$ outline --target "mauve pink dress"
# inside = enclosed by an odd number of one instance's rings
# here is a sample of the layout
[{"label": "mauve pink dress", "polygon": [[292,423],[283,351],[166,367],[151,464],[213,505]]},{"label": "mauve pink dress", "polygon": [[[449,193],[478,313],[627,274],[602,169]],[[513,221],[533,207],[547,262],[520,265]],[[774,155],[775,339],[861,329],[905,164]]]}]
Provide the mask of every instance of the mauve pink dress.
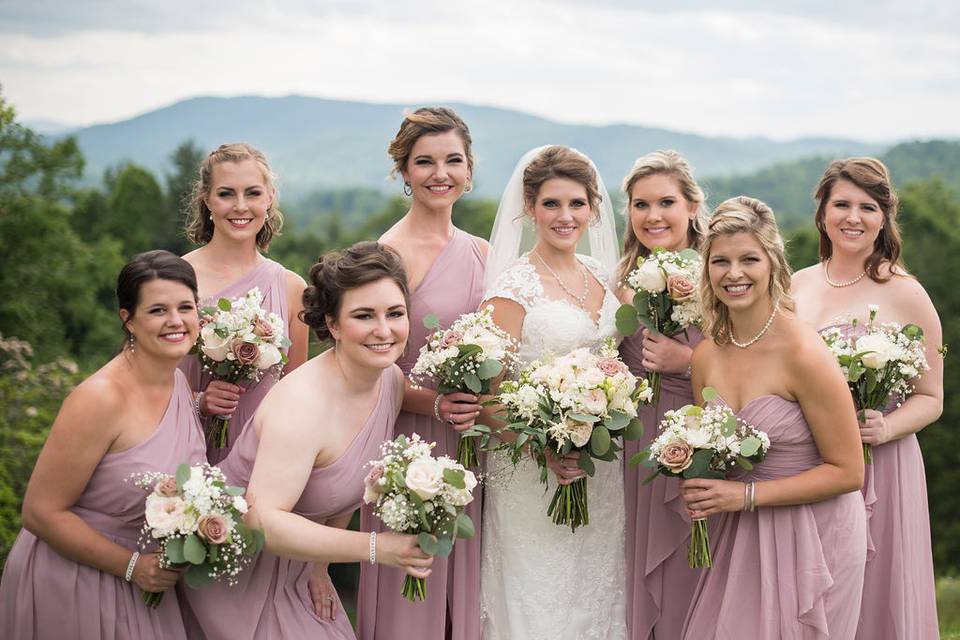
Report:
[{"label": "mauve pink dress", "polygon": [[[45,542],[22,529],[6,561],[0,587],[0,637],[14,640],[75,638],[81,640],[179,640],[187,638],[174,589],[166,591],[160,605],[154,610],[143,603],[139,587],[135,583],[63,557]],[[194,411],[192,393],[183,374],[177,370],[171,399],[155,431],[147,438],[127,450],[104,455],[71,511],[104,536],[132,552],[136,549],[144,515],[147,492],[130,480],[130,474],[148,472],[174,473],[180,463],[198,464],[205,461],[205,445],[199,422]]]},{"label": "mauve pink dress", "polygon": [[[730,512],[709,517],[714,521],[710,533],[713,567],[703,571],[682,633],[686,640],[730,639],[745,640],[794,640],[849,639],[855,636],[860,607],[866,549],[866,520],[861,492],[855,491],[812,504],[759,508],[754,512]],[[823,462],[799,404],[775,395],[763,395],[745,404],[738,417],[768,434],[772,443],[766,458],[749,473],[735,474],[735,479],[763,481],[794,476]]]},{"label": "mauve pink dress", "polygon": [[[466,510],[474,523],[476,536],[468,540],[458,540],[449,558],[435,558],[427,585],[427,598],[424,602],[410,603],[400,595],[405,573],[395,568],[362,564],[358,595],[357,634],[363,640],[389,640],[402,637],[420,640],[443,640],[446,636],[459,640],[480,640],[480,569],[482,493],[478,488]],[[434,262],[411,298],[409,311],[410,333],[406,350],[398,362],[405,374],[410,372],[430,331],[424,328],[422,321],[427,314],[436,314],[442,327],[447,327],[462,314],[476,311],[483,299],[485,258],[475,237],[456,228],[452,238]],[[424,415],[401,412],[394,431],[409,435],[416,432],[427,441],[437,442],[434,454],[456,457],[458,433],[448,426]],[[379,521],[366,506],[361,511],[361,530],[383,529]]]},{"label": "mauve pink dress", "polygon": [[[867,553],[861,613],[856,636],[859,640],[925,640],[939,638],[939,634],[925,472],[923,460],[916,434],[910,435],[872,448],[873,463],[866,465],[863,490],[867,521]],[[892,402],[883,413],[888,414],[896,410],[896,402]],[[851,325],[840,325],[849,334],[852,330]]]},{"label": "mauve pink dress", "polygon": [[[693,596],[701,570],[689,568],[687,554],[691,525],[679,492],[679,480],[659,475],[649,484],[642,484],[652,471],[648,467],[625,464],[624,490],[626,514],[627,622],[628,638],[635,640],[654,638],[674,639],[680,637],[685,616]],[[658,433],[658,426],[665,412],[694,402],[690,379],[686,374],[664,374],[661,378],[660,398],[657,405],[640,405],[638,414],[644,425],[644,434],[640,440],[625,442],[624,461],[649,446]],[[642,366],[642,333],[638,332],[620,343],[620,356],[636,376],[645,377],[647,373]],[[697,328],[689,328],[686,334],[678,334],[675,339],[693,348],[703,339],[702,333]]]},{"label": "mauve pink dress", "polygon": [[[338,596],[336,602],[336,614],[333,620],[323,620],[316,615],[308,587],[310,563],[289,559],[264,551],[239,576],[238,585],[212,584],[197,590],[180,587],[184,617],[191,638],[205,636],[207,640],[278,640],[282,638],[329,640],[351,640],[356,637]],[[397,390],[400,374],[397,368],[390,366],[381,376],[378,401],[363,427],[343,454],[329,466],[314,468],[292,512],[322,524],[335,517],[351,513],[361,504],[368,462],[378,458],[381,443],[392,437],[397,407]],[[247,486],[252,472],[259,441],[251,419],[227,459],[220,465],[231,484]]]},{"label": "mauve pink dress", "polygon": [[[286,286],[286,268],[274,261],[266,259],[244,277],[218,292],[204,299],[200,306],[215,306],[220,298],[236,298],[246,295],[253,287],[258,287],[263,296],[262,308],[268,312],[276,313],[283,319],[285,327],[289,327],[290,322]],[[247,421],[255,412],[260,403],[278,379],[275,375],[266,375],[258,382],[249,384],[246,391],[241,397],[228,425],[227,444],[225,448],[208,447],[207,457],[211,464],[217,464],[226,457]],[[194,392],[206,389],[213,377],[207,373],[203,372],[195,355],[189,355],[180,362],[180,368],[186,375]]]}]

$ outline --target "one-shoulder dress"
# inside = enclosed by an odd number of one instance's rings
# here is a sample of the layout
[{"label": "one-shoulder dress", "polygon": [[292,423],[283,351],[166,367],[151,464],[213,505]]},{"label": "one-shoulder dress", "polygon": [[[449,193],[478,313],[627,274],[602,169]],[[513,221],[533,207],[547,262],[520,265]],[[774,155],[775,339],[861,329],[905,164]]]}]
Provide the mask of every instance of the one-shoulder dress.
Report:
[{"label": "one-shoulder dress", "polygon": [[[713,567],[702,573],[683,631],[684,640],[730,639],[747,640],[794,640],[854,638],[860,606],[866,550],[866,525],[862,494],[855,491],[810,504],[759,508],[754,512],[728,512],[710,517]],[[749,473],[737,475],[736,479],[762,481],[794,476],[823,462],[799,404],[776,395],[762,395],[748,402],[737,415],[744,421],[767,433],[772,443],[765,459]]]},{"label": "one-shoulder dress", "polygon": [[[219,582],[196,590],[181,588],[185,622],[192,637],[202,634],[209,640],[278,640],[282,638],[309,638],[317,640],[353,640],[355,635],[339,597],[335,601],[336,613],[332,621],[317,617],[308,588],[310,563],[286,558],[264,551],[238,577],[239,583],[231,588]],[[364,488],[363,480],[368,470],[366,463],[379,457],[380,444],[392,437],[397,407],[398,368],[390,366],[381,376],[377,402],[362,428],[342,455],[328,466],[314,468],[292,512],[321,524],[333,518],[351,513],[360,505]],[[247,424],[230,454],[221,466],[230,483],[247,486],[252,472],[259,442],[252,418]]]},{"label": "one-shoulder dress", "polygon": [[[476,535],[472,539],[458,540],[449,558],[435,558],[428,584],[427,599],[412,604],[400,596],[405,573],[393,567],[361,565],[358,599],[357,632],[360,640],[389,640],[398,637],[398,629],[403,629],[403,636],[423,640],[443,640],[448,637],[464,640],[480,640],[480,611],[479,606],[482,491],[478,489],[465,511],[474,521]],[[462,314],[474,312],[483,300],[485,259],[476,237],[456,228],[453,235],[411,296],[409,311],[410,331],[406,350],[397,363],[406,375],[411,370],[427,337],[432,331],[423,327],[423,318],[429,314],[436,316],[443,327],[447,327]],[[438,443],[433,453],[456,458],[459,434],[448,425],[438,422],[431,417],[402,411],[394,428],[397,434],[418,433],[425,441]],[[368,507],[361,509],[361,530],[383,529]]]},{"label": "one-shoulder dress", "polygon": [[[679,480],[658,475],[648,484],[643,484],[651,471],[644,466],[624,465],[624,491],[626,512],[627,632],[630,640],[646,640],[650,638],[679,638],[684,620],[695,590],[701,570],[690,568],[687,558],[690,524],[679,490]],[[659,402],[655,405],[640,405],[638,415],[645,427],[641,440],[624,442],[624,461],[649,446],[658,433],[658,426],[666,411],[678,409],[686,404],[695,404],[689,376],[682,374],[662,374]],[[624,339],[620,346],[621,357],[637,377],[646,377],[647,373],[642,366],[642,333]],[[675,339],[693,348],[703,339],[702,332],[692,327],[684,334],[678,334]]]},{"label": "one-shoulder dress", "polygon": [[[280,264],[272,260],[266,259],[240,279],[204,300],[203,305],[215,305],[219,298],[235,298],[244,296],[256,286],[263,295],[262,308],[269,313],[275,313],[283,319],[284,327],[289,327],[290,322],[286,286],[286,269]],[[260,403],[277,380],[277,376],[267,375],[258,382],[253,382],[246,386],[246,392],[241,395],[237,407],[229,420],[226,447],[222,448],[209,446],[207,457],[211,464],[215,464],[227,457],[248,419],[254,414]],[[213,377],[202,370],[195,355],[189,355],[182,360],[179,366],[186,375],[191,387],[195,391],[201,391],[207,388]]]},{"label": "one-shoulder dress", "polygon": [[[153,609],[144,604],[139,588],[135,583],[63,557],[44,541],[22,529],[6,561],[0,586],[0,637],[14,639],[58,640],[69,637],[84,640],[181,640],[187,638],[174,589],[166,591],[159,606]],[[194,409],[192,393],[183,374],[177,371],[170,401],[157,427],[149,437],[128,449],[104,455],[71,511],[105,537],[131,551],[137,550],[140,530],[144,522],[146,491],[135,484],[131,477],[134,473],[159,472],[173,474],[181,463],[196,464],[206,461],[204,438]]]}]

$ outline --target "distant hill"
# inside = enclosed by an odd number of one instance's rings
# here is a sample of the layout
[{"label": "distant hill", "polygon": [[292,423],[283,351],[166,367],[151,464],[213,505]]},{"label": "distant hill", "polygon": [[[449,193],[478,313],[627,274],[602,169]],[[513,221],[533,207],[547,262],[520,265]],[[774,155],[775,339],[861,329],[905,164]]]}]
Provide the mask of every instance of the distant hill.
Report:
[{"label": "distant hill", "polygon": [[[167,168],[167,157],[179,143],[192,138],[203,148],[212,148],[222,142],[244,140],[264,149],[281,179],[281,189],[296,199],[314,191],[358,186],[399,193],[399,185],[385,180],[391,166],[385,148],[399,126],[405,105],[352,102],[297,96],[278,98],[248,97],[223,98],[203,97],[186,100],[127,120],[74,130],[87,161],[87,175],[97,179],[105,168],[129,159],[161,175]],[[882,148],[853,140],[810,138],[781,142],[763,138],[709,137],[633,125],[598,126],[562,124],[514,110],[450,103],[471,126],[477,158],[476,189],[479,195],[496,198],[521,154],[534,146],[553,143],[572,145],[594,158],[610,190],[615,190],[636,157],[657,148],[674,148],[687,155],[700,175],[729,175],[746,173],[774,163],[820,154],[831,156],[880,152]]]},{"label": "distant hill", "polygon": [[[752,173],[728,177],[703,178],[702,183],[708,194],[709,204],[715,206],[727,198],[743,194],[760,198],[773,208],[781,225],[788,228],[811,224],[815,206],[813,192],[827,165],[836,155],[823,156],[778,163]],[[940,177],[956,194],[960,194],[960,141],[931,140],[898,144],[878,156],[890,169],[896,187],[914,180]]]}]

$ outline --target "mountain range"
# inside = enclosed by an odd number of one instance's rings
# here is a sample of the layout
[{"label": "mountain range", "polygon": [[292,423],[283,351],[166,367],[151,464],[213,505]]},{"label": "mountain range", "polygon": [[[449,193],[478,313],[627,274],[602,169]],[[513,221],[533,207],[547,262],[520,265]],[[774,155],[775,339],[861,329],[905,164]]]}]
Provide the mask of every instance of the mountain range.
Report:
[{"label": "mountain range", "polygon": [[[409,105],[353,102],[301,96],[280,97],[196,97],[122,121],[72,130],[87,160],[87,177],[98,180],[104,170],[128,159],[161,175],[169,170],[168,157],[179,144],[191,138],[204,150],[227,141],[247,141],[267,153],[285,196],[299,198],[312,191],[360,187],[399,193],[400,185],[386,180],[391,164],[385,150]],[[471,127],[476,158],[475,187],[479,196],[498,197],[520,155],[531,148],[545,144],[566,144],[584,151],[595,161],[610,190],[615,190],[637,156],[655,149],[674,148],[688,157],[700,176],[727,176],[751,172],[772,164],[812,156],[836,156],[882,152],[884,146],[845,139],[813,138],[779,141],[758,137],[747,138],[713,137],[627,124],[600,126],[560,123],[522,112],[490,107],[450,103]]]}]

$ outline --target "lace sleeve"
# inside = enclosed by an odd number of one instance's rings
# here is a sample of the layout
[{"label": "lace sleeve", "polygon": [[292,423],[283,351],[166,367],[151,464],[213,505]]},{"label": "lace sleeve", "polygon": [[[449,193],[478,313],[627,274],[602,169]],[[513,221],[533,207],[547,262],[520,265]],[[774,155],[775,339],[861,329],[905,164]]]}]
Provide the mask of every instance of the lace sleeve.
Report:
[{"label": "lace sleeve", "polygon": [[537,299],[543,295],[542,285],[534,268],[525,256],[520,258],[500,275],[486,291],[484,298],[488,300],[495,298],[501,298],[511,300],[521,305],[528,312],[534,305]]}]

